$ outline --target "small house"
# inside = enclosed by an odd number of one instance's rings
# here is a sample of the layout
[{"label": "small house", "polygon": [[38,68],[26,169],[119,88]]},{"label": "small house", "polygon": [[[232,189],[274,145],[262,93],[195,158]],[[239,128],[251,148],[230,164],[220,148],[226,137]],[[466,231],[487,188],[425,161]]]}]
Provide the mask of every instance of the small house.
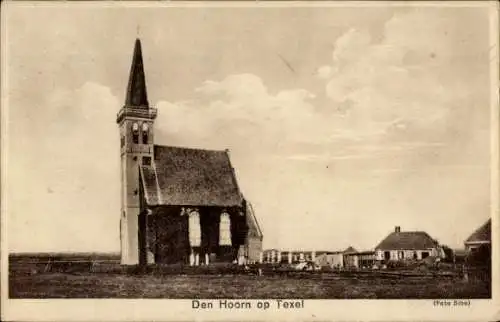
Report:
[{"label": "small house", "polygon": [[345,265],[346,268],[371,268],[373,265],[375,261],[375,252],[373,251],[367,250],[369,251],[360,251],[344,253]]},{"label": "small house", "polygon": [[343,266],[346,267],[357,267],[357,260],[356,256],[353,255],[357,253],[357,250],[351,246],[348,247],[348,248],[343,251]]},{"label": "small house", "polygon": [[263,257],[262,261],[265,263],[280,263],[281,259],[281,251],[277,249],[268,249],[263,251]]},{"label": "small house", "polygon": [[311,261],[315,261],[316,255],[316,251],[293,250],[292,250],[287,251],[283,252],[283,261],[290,264],[294,263],[298,263]]},{"label": "small house", "polygon": [[343,257],[343,253],[342,251],[338,251],[330,252],[326,251],[324,252],[318,252],[315,261],[316,264],[323,267],[328,266],[328,267],[337,268],[342,268],[344,265]]},{"label": "small house", "polygon": [[312,261],[315,262],[316,258],[318,254],[320,255],[326,252],[323,251],[319,252],[315,251],[293,250],[284,250],[284,251],[276,249],[268,249],[263,252],[263,262],[268,263],[274,263],[293,264]]},{"label": "small house", "polygon": [[470,251],[478,248],[482,245],[491,245],[491,218],[489,220],[473,232],[467,239],[464,243],[466,251]]},{"label": "small house", "polygon": [[378,261],[389,261],[412,260],[421,260],[430,256],[444,258],[444,253],[436,240],[431,237],[428,233],[421,231],[401,231],[400,227],[396,225],[394,232],[391,233],[375,247],[375,259]]}]

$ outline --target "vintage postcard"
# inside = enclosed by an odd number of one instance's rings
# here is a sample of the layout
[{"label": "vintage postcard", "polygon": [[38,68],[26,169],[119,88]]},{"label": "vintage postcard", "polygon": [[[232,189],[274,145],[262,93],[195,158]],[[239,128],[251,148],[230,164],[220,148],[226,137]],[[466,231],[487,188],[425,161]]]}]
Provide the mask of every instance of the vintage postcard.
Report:
[{"label": "vintage postcard", "polygon": [[3,2],[2,19],[1,200],[2,214],[2,320],[43,321],[299,320],[314,321],[406,320],[433,321],[491,321],[500,319],[498,185],[499,151],[498,3],[491,1],[461,2],[84,2],[22,2]]}]

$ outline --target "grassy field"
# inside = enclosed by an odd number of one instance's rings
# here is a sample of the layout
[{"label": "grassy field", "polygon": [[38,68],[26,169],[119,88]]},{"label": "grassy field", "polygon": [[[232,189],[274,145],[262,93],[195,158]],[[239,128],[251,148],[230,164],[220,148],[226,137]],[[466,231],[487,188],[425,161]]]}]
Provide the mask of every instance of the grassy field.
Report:
[{"label": "grassy field", "polygon": [[310,277],[273,275],[267,276],[243,275],[162,275],[93,274],[40,273],[31,275],[11,275],[9,281],[9,298],[176,298],[183,299],[220,298],[293,298],[316,299],[352,299],[356,298],[387,299],[486,298],[491,297],[489,282],[473,279],[466,282],[460,279],[440,278],[405,278],[399,279],[338,277],[332,274],[315,275]]},{"label": "grassy field", "polygon": [[458,274],[439,276],[428,274],[413,275],[402,277],[403,272],[338,272],[285,272],[274,271],[269,267],[263,270],[264,276],[257,276],[255,271],[242,272],[229,267],[215,265],[193,268],[172,265],[153,267],[145,274],[134,274],[135,271],[119,265],[119,257],[115,254],[52,254],[10,254],[9,259],[9,298],[163,298],[196,299],[216,298],[251,299],[262,298],[341,299],[424,299],[491,298],[490,281],[471,277],[467,282],[460,278]]}]

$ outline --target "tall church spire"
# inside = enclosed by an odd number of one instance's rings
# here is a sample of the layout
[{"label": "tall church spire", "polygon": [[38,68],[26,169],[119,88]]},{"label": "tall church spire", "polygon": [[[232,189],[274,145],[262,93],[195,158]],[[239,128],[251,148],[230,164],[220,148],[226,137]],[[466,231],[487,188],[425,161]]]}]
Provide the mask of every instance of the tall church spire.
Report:
[{"label": "tall church spire", "polygon": [[130,73],[126,96],[125,105],[129,107],[137,107],[148,108],[149,104],[147,96],[145,77],[142,54],[140,38],[137,38],[135,44],[132,63]]},{"label": "tall church spire", "polygon": [[122,189],[120,223],[120,233],[121,263],[128,265],[142,264],[147,247],[147,241],[144,234],[138,234],[144,222],[139,220],[143,205],[140,193],[141,192],[139,165],[150,166],[154,164],[154,121],[157,115],[157,110],[148,103],[140,39],[136,39],[125,102],[125,105],[121,108],[117,115],[116,121],[119,126],[120,140],[121,172],[121,185]]}]

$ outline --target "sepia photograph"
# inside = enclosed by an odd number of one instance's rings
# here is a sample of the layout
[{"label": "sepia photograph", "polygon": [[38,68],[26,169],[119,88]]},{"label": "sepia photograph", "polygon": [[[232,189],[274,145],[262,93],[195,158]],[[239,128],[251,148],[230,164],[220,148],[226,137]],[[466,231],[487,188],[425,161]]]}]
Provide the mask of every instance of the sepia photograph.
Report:
[{"label": "sepia photograph", "polygon": [[[490,319],[496,293],[498,214],[498,5],[490,1],[457,4],[351,3],[236,3],[128,3],[54,2],[2,3],[2,297],[11,314],[27,314],[20,303],[60,303],[57,299],[132,300],[161,300],[191,313],[202,310],[275,311],[306,311],[326,299],[337,305],[383,305],[391,300],[424,300],[430,308],[469,317],[475,305],[488,305],[479,316]],[[356,319],[360,306],[342,316]]]}]

